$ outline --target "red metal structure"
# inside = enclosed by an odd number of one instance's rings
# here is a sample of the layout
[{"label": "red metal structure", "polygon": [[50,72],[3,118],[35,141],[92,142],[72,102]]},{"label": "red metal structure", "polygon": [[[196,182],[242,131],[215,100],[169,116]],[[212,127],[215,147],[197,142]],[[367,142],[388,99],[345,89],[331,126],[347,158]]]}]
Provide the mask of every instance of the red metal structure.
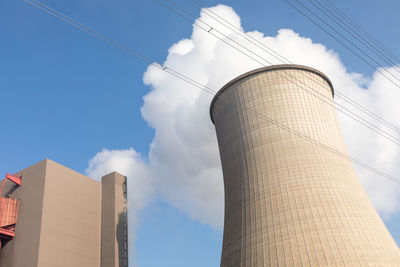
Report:
[{"label": "red metal structure", "polygon": [[9,180],[20,186],[21,184],[21,178],[18,178],[13,176],[9,174],[6,174],[6,176],[3,182],[3,184],[0,190],[0,195],[2,191],[3,190],[7,180]]},{"label": "red metal structure", "polygon": [[2,186],[0,190],[0,239],[1,245],[10,240],[15,236],[15,225],[17,221],[18,210],[19,206],[19,201],[20,200],[2,196],[4,195],[3,190],[8,180],[20,187],[22,179],[17,177],[7,174],[3,182]]}]

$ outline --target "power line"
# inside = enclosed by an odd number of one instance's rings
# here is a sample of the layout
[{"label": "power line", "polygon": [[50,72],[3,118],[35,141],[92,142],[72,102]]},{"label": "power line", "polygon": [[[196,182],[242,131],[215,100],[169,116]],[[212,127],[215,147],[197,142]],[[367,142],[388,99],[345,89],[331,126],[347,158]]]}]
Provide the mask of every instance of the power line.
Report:
[{"label": "power line", "polygon": [[[89,33],[95,37],[108,43],[113,43],[113,46],[138,58],[148,63],[150,59],[152,65],[162,70],[167,72],[176,77],[214,96],[217,92],[210,88],[172,69],[162,65],[157,64],[150,58],[107,36],[100,33],[77,21],[35,0],[23,0],[26,2],[44,11],[49,14],[58,18],[72,25]],[[302,138],[340,157],[350,161],[370,171],[396,183],[400,184],[400,180],[375,168],[353,158],[337,150],[295,130],[277,121],[270,118],[264,114],[256,111],[250,108],[244,107],[245,110],[278,127],[287,131],[292,134]],[[224,95],[219,95],[219,99],[228,103],[231,103],[229,98]],[[134,53],[130,51],[136,51]]]},{"label": "power line", "polygon": [[352,36],[353,37],[359,42],[362,44],[369,50],[373,53],[381,60],[385,63],[389,65],[392,65],[398,72],[399,70],[396,65],[396,64],[392,59],[388,57],[373,45],[371,45],[367,40],[366,42],[365,38],[352,28],[342,21],[339,17],[334,14],[317,0],[306,0],[309,2],[316,8],[335,23],[337,25]]},{"label": "power line", "polygon": [[[208,8],[200,6],[200,1],[196,0],[184,0],[193,6],[200,8],[202,8],[202,12],[208,16],[242,37],[248,41],[280,61],[285,64],[295,64],[285,57],[250,35],[244,32],[239,28],[223,18]],[[378,121],[395,132],[400,133],[400,128],[399,128],[391,123],[375,114],[341,92],[337,89],[335,89],[335,94],[355,108],[359,110],[369,116]],[[198,4],[191,4],[191,2],[196,3]]]},{"label": "power line", "polygon": [[354,26],[357,32],[363,33],[366,38],[368,39],[378,47],[380,47],[380,49],[384,50],[388,56],[395,59],[399,62],[400,62],[400,58],[398,57],[391,51],[387,48],[380,42],[365,30],[360,26],[353,20],[343,12],[334,5],[334,4],[327,0],[322,0],[326,5],[330,7],[345,20],[350,24]]},{"label": "power line", "polygon": [[[375,70],[383,76],[397,87],[400,88],[400,85],[398,84],[386,75],[377,67],[381,67],[377,61],[372,58],[342,34],[335,29],[327,23],[325,21],[306,6],[297,0],[294,1],[298,2],[305,9],[316,17],[322,22],[335,32],[354,47],[368,58],[373,61],[373,64],[367,60],[357,52],[348,45],[342,41],[337,37],[311,18],[311,17],[306,14],[297,7],[291,3],[287,0],[284,0],[285,2],[306,18],[311,22],[333,38],[343,46],[359,58],[365,63]],[[400,81],[400,79],[389,71],[384,70],[397,80]],[[374,63],[377,65],[375,67]]]},{"label": "power line", "polygon": [[[241,29],[231,23],[208,8],[206,7],[202,7],[197,0],[184,0],[187,2],[191,5],[202,9],[204,13],[218,22],[229,29],[237,34],[238,34],[247,40],[254,45],[266,52],[279,61],[285,64],[293,64],[290,60],[264,44],[255,38],[250,35],[246,33]],[[208,12],[212,13],[212,14],[220,19],[220,20],[217,19],[209,14]],[[191,4],[191,2],[198,3],[198,4]],[[226,22],[226,24],[222,22],[221,21],[221,20]]]},{"label": "power line", "polygon": [[[353,112],[342,105],[338,103],[335,104],[333,100],[327,97],[314,89],[305,83],[296,79],[294,76],[287,75],[312,90],[310,91],[300,85],[300,89],[301,89],[317,97],[321,101],[335,108],[339,111],[376,133],[382,136],[393,143],[400,146],[400,139],[381,129]],[[223,36],[234,43],[243,48],[252,54],[271,65],[272,63],[244,46],[215,28],[198,18],[194,21],[169,6],[158,0],[155,1],[160,4],[184,19],[189,22],[215,37],[233,48],[238,51],[252,59],[263,66],[269,66],[264,63],[250,55],[246,52],[244,52],[239,48],[233,45],[219,36],[213,33],[214,31]],[[195,18],[195,16],[171,1],[172,0],[166,0],[178,9],[192,17]],[[288,82],[293,82],[293,80],[289,80],[286,76],[279,74],[284,79],[290,81]],[[207,29],[197,23],[197,20],[207,26]],[[317,95],[313,94],[316,93]],[[336,107],[339,106],[340,108]]]},{"label": "power line", "polygon": [[[366,121],[362,122],[342,110],[340,110],[341,112],[357,121],[371,130],[384,137],[389,140],[398,145],[400,145],[400,140],[386,132],[381,130],[377,127],[373,125]],[[117,42],[114,39],[115,43],[116,43],[124,49],[128,49],[131,54],[132,51],[138,54],[136,50],[135,51],[122,44]],[[97,34],[101,36],[101,39],[104,39],[108,41],[112,40],[108,37],[99,33],[94,31],[94,30],[87,27],[88,29],[93,31]],[[167,72],[171,72],[172,75],[176,76],[180,76],[179,72],[174,74],[172,70],[168,70]],[[361,119],[363,119],[357,115],[346,109],[348,111],[357,117]],[[162,70],[166,70],[167,68],[168,67],[164,66],[163,65]],[[148,57],[145,57],[147,62],[152,63],[150,62]],[[319,99],[325,103],[330,104],[323,100],[319,98]],[[82,28],[83,24],[79,24],[80,28]],[[68,19],[72,20],[71,18],[67,17]],[[202,26],[201,29],[205,30]],[[143,57],[143,54],[139,56]],[[186,79],[183,77],[179,77],[184,79]],[[284,78],[288,80],[286,77],[282,77]],[[210,32],[209,30],[206,32]],[[262,64],[262,63],[258,61],[258,62]],[[45,6],[44,4],[41,5]],[[52,11],[56,12],[55,10]]]},{"label": "power line", "polygon": [[[358,29],[359,32],[363,32],[367,37],[370,40],[382,48],[392,57],[400,61],[400,59],[387,49],[378,41],[370,35],[347,16],[327,0],[322,0],[338,12],[343,17]],[[378,120],[386,126],[398,132],[400,129],[399,127],[393,124],[378,116],[369,110],[364,108],[353,100],[348,98],[349,101],[360,109],[364,112],[368,114]],[[314,24],[320,28],[325,32],[332,37],[351,51],[348,47],[318,24],[300,10],[286,0],[284,1],[286,2],[309,20]],[[400,87],[378,69],[374,67],[374,69],[398,87]],[[366,61],[361,58],[364,62]],[[354,31],[357,32],[357,30]],[[398,67],[395,68],[398,69]],[[342,97],[345,95],[341,96]]]}]

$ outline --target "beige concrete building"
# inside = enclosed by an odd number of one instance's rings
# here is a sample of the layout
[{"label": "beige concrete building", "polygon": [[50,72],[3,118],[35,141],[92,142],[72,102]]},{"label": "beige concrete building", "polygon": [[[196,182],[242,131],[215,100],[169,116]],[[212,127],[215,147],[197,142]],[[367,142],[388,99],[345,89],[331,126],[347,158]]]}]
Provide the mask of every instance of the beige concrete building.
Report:
[{"label": "beige concrete building", "polygon": [[[335,109],[323,102],[321,98],[333,99],[333,86],[325,75],[312,68],[294,65],[279,65],[254,70],[238,77],[223,87],[214,98],[210,107],[211,117],[215,125],[223,170],[225,189],[225,218],[221,266],[400,266],[400,251],[366,194],[350,161],[320,146],[322,144],[347,155],[345,143],[341,133]],[[316,141],[307,140],[304,136]]]},{"label": "beige concrete building", "polygon": [[128,266],[126,191],[126,177],[114,172],[103,177],[101,183],[65,167],[53,161],[46,159],[11,176],[20,180],[20,187],[15,181],[6,179],[0,196],[5,199],[16,199],[19,203],[17,220],[14,224],[15,237],[11,235],[7,240],[2,234],[2,247],[0,257],[0,267],[62,266],[85,267],[92,266],[101,267]]}]

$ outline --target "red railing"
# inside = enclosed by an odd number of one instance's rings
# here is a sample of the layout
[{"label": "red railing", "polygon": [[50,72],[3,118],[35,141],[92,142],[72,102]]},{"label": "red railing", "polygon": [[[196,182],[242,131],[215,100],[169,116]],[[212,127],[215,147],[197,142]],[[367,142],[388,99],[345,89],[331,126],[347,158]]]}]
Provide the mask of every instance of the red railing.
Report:
[{"label": "red railing", "polygon": [[[6,197],[0,197],[0,244],[4,244],[8,240],[12,239],[15,235],[15,226],[17,221],[19,205],[19,199],[15,199]],[[6,173],[6,176],[3,182],[2,186],[0,190],[0,195],[4,188],[7,181],[11,181],[19,186],[21,185],[21,178],[16,177]]]},{"label": "red railing", "polygon": [[21,178],[18,178],[13,176],[9,174],[6,174],[6,176],[3,182],[3,184],[0,190],[0,195],[1,193],[4,188],[5,184],[7,181],[8,180],[9,180],[20,186],[21,184]]}]

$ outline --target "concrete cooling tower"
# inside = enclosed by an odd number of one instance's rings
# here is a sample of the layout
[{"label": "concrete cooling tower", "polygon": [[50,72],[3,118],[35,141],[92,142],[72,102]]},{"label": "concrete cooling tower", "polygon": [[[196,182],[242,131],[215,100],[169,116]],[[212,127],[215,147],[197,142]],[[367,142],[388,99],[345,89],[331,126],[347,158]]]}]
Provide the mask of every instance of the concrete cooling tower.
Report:
[{"label": "concrete cooling tower", "polygon": [[221,266],[400,266],[400,251],[366,194],[356,174],[351,161],[343,157],[347,152],[334,107],[325,103],[333,99],[333,85],[323,73],[309,67],[294,65],[277,65],[254,70],[236,78],[223,87],[214,98],[210,108],[211,118],[215,125],[223,170],[225,193],[225,217]]}]

